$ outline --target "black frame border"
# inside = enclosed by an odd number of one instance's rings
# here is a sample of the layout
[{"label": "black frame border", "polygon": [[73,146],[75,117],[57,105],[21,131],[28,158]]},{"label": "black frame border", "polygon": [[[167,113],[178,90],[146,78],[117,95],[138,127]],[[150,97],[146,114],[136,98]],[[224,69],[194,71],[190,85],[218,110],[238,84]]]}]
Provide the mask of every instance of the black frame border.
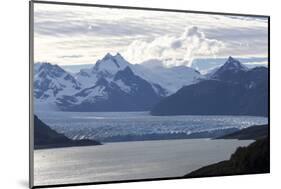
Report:
[{"label": "black frame border", "polygon": [[49,188],[58,187],[81,186],[89,185],[112,184],[123,183],[140,182],[155,181],[176,180],[195,178],[204,178],[221,177],[232,176],[251,175],[266,174],[270,173],[270,171],[266,173],[244,174],[239,174],[221,175],[211,176],[189,177],[171,177],[140,179],[121,180],[113,181],[92,182],[80,183],[59,184],[47,185],[34,185],[34,159],[33,155],[34,149],[34,141],[33,133],[34,135],[33,104],[33,75],[34,53],[34,4],[49,4],[58,5],[81,6],[107,8],[123,9],[130,10],[136,10],[157,11],[166,12],[189,13],[199,14],[220,15],[232,16],[251,17],[255,17],[267,19],[268,25],[268,121],[269,159],[271,159],[270,151],[270,15],[248,14],[219,12],[198,11],[190,10],[169,9],[159,8],[140,7],[109,5],[96,4],[82,3],[64,2],[50,1],[34,0],[30,0],[29,3],[29,188],[35,189],[36,188]]}]

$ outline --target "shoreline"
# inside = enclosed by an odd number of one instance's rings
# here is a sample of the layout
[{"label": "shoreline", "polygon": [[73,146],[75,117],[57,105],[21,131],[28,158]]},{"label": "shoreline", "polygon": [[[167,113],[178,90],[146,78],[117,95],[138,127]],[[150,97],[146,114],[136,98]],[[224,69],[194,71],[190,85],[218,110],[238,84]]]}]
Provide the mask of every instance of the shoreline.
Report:
[{"label": "shoreline", "polygon": [[[268,135],[268,126],[266,125],[255,125],[239,130],[240,129],[235,129],[234,128],[232,132],[227,132],[227,133],[218,137],[197,137],[199,133],[194,133],[190,135],[184,134],[186,133],[166,134],[159,134],[139,135],[141,136],[135,135],[131,135],[117,136],[115,140],[110,139],[104,140],[98,144],[92,144],[87,142],[91,140],[85,140],[86,142],[87,143],[83,144],[83,141],[75,140],[73,140],[74,144],[53,144],[35,147],[34,150],[44,149],[61,148],[91,146],[97,146],[109,143],[135,142],[155,141],[176,140],[204,139],[209,140],[231,139],[244,140],[255,140],[261,138],[263,138]],[[202,132],[199,134],[202,136]],[[208,133],[209,134],[210,133],[206,131],[206,133]],[[81,144],[78,143],[81,142]]]},{"label": "shoreline", "polygon": [[[188,172],[209,164],[217,162],[219,160],[226,160],[235,151],[238,146],[247,146],[253,141],[225,140],[193,139],[183,139],[181,140],[174,140],[135,142],[109,143],[98,147],[92,146],[55,149],[35,150],[35,179],[40,184],[44,184],[57,183],[72,182],[78,179],[84,182],[96,182],[108,180],[119,180],[138,179],[153,178],[176,177],[180,177],[184,175]],[[61,165],[57,168],[56,161],[61,161]],[[63,170],[71,170],[67,172]],[[52,174],[49,174],[51,170]]]},{"label": "shoreline", "polygon": [[[233,133],[214,139],[215,140],[229,140],[233,139],[242,140],[247,140],[251,139],[255,141],[251,143],[246,147],[238,147],[228,160],[222,161],[204,166],[196,170],[194,170],[183,176],[185,178],[207,177],[210,176],[221,176],[245,174],[270,173],[270,169],[269,160],[269,139],[268,135],[269,127],[268,125],[256,125],[249,127]],[[251,162],[251,164],[248,163]]]}]

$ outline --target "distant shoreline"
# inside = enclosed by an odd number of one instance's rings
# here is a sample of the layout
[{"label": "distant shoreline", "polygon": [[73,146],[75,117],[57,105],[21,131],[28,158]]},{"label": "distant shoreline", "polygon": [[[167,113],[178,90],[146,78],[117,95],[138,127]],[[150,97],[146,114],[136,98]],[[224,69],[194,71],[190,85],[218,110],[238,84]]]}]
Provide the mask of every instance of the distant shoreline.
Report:
[{"label": "distant shoreline", "polygon": [[[225,139],[225,140],[229,139],[246,140],[255,140],[259,139],[264,138],[268,135],[267,131],[268,131],[267,125],[259,125],[257,126],[251,126],[241,130],[236,129],[228,134],[223,135],[218,137],[201,137],[195,136],[199,133],[195,133],[195,135],[187,135],[185,133],[171,134],[155,134],[139,136],[133,136],[135,135],[128,136],[130,137],[126,136],[123,137],[129,137],[125,141],[124,138],[116,138],[116,140],[105,140],[104,139],[103,144],[112,143],[133,142],[150,141],[173,140],[182,140],[197,139],[216,140]],[[92,144],[86,144],[88,143],[83,144],[83,140],[82,143],[74,145],[75,144],[65,145],[64,144],[60,145],[53,144],[51,145],[38,146],[34,149],[37,150],[55,148],[79,147],[90,146],[94,145]],[[79,142],[79,140],[72,140],[75,142]],[[94,144],[97,145],[102,145],[100,144]]]},{"label": "distant shoreline", "polygon": [[[263,136],[267,136],[267,125],[254,125],[241,130],[237,128],[231,128],[219,130],[208,131],[196,132],[189,134],[183,133],[185,132],[177,133],[150,134],[138,135],[124,135],[108,137],[101,140],[104,143],[126,142],[141,141],[167,140],[191,139],[230,139],[255,140],[255,139]],[[243,131],[243,133],[239,133],[242,131]],[[245,131],[248,133],[244,133]]]}]

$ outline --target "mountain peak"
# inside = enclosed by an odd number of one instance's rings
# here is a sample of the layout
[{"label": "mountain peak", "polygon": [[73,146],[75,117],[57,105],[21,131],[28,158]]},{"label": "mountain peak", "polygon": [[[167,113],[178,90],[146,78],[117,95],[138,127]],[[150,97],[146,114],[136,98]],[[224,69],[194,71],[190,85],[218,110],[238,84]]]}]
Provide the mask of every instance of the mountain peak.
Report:
[{"label": "mountain peak", "polygon": [[65,74],[66,74],[65,70],[63,69],[59,66],[55,64],[52,64],[48,62],[43,62],[41,63],[35,64],[35,71],[38,73],[46,75],[46,74],[51,76],[54,77],[59,77]]},{"label": "mountain peak", "polygon": [[239,62],[240,63],[239,61],[231,56],[229,56],[226,63],[229,62],[233,62],[231,63],[235,62]]},{"label": "mountain peak", "polygon": [[233,72],[241,71],[245,71],[249,70],[245,66],[241,64],[239,60],[232,58],[234,57],[229,56],[229,57],[225,63],[225,64],[220,67],[215,73],[216,74],[221,73],[227,71],[235,71]]},{"label": "mountain peak", "polygon": [[231,56],[229,56],[228,60],[226,62],[222,67],[229,69],[237,69],[246,70],[246,67],[241,64],[239,60],[235,59]]},{"label": "mountain peak", "polygon": [[122,55],[118,52],[117,51],[116,55],[112,55],[111,53],[107,53],[103,58],[102,60],[104,60],[115,59],[113,60],[121,59],[125,60]]},{"label": "mountain peak", "polygon": [[52,63],[46,62],[40,62],[42,63],[38,63],[39,67],[40,70],[45,69],[49,69],[53,68],[54,65],[50,64]]},{"label": "mountain peak", "polygon": [[239,60],[232,58],[234,57],[229,56],[229,57],[225,63],[224,65],[223,65],[212,74],[211,77],[216,79],[227,80],[232,80],[237,77],[239,77],[239,73],[245,72],[249,69],[247,67],[241,64]]},{"label": "mountain peak", "polygon": [[123,58],[121,54],[118,52],[117,52],[115,56],[115,57],[119,57]]},{"label": "mountain peak", "polygon": [[122,54],[117,53],[117,54],[113,56],[112,54],[108,53],[100,60],[99,59],[93,69],[96,71],[104,73],[106,73],[106,75],[113,75],[119,71],[122,70],[128,66],[129,66],[129,62],[126,61],[121,55]]},{"label": "mountain peak", "polygon": [[231,56],[229,56],[228,59],[228,61],[235,61],[235,59]]},{"label": "mountain peak", "polygon": [[114,56],[109,53],[107,53],[103,58],[102,60],[105,60],[112,59]]},{"label": "mountain peak", "polygon": [[33,71],[35,71],[34,76],[34,85],[35,97],[38,99],[51,99],[58,96],[59,95],[63,95],[65,91],[69,92],[73,92],[81,89],[81,84],[70,74],[58,65],[54,65],[50,63],[40,63],[36,69]]}]

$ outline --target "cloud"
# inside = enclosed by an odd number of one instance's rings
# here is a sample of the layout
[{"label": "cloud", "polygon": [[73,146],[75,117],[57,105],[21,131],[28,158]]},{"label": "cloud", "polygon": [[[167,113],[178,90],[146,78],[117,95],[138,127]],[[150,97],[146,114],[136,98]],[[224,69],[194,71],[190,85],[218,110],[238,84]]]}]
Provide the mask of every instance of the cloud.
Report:
[{"label": "cloud", "polygon": [[207,38],[203,32],[199,28],[195,26],[191,26],[186,28],[184,32],[179,36],[171,36],[167,35],[156,37],[152,41],[137,40],[133,41],[127,48],[124,54],[130,61],[136,63],[140,63],[146,60],[151,59],[157,59],[164,60],[169,67],[169,64],[191,64],[194,58],[210,56],[215,56],[224,46],[224,42],[213,39]]},{"label": "cloud", "polygon": [[150,17],[146,18],[142,15],[136,16],[134,11],[130,10],[126,10],[126,14],[124,14],[124,10],[104,8],[88,7],[80,7],[58,6],[46,6],[42,7],[36,4],[34,16],[34,30],[35,34],[39,36],[56,37],[61,38],[65,37],[82,36],[87,36],[104,37],[117,36],[122,37],[131,36],[150,35],[154,33],[158,33],[162,31],[160,30],[152,31],[150,27],[145,27],[140,23],[145,20],[149,21]]},{"label": "cloud", "polygon": [[[169,64],[175,63],[175,65],[183,64],[190,65],[193,59],[202,58],[224,58],[229,56],[242,57],[267,57],[267,49],[268,45],[267,36],[268,32],[267,27],[267,19],[263,18],[220,15],[200,14],[171,12],[136,10],[102,8],[44,4],[35,4],[34,34],[35,38],[34,43],[34,57],[36,61],[47,61],[61,65],[78,64],[87,64],[94,63],[108,52],[114,53],[119,52],[132,63],[139,63],[145,60],[158,58],[163,59]],[[75,57],[75,55],[81,55],[81,57]]]},{"label": "cloud", "polygon": [[61,21],[55,20],[51,20],[35,21],[35,34],[39,35],[43,35],[53,37],[64,37],[83,36],[87,35],[88,36],[102,37],[115,36],[124,37],[130,36],[147,35],[152,32],[141,25],[139,25],[132,23],[131,25],[130,21],[116,21],[116,22],[101,20],[84,20],[70,19]]},{"label": "cloud", "polygon": [[268,61],[258,61],[256,62],[245,62],[244,64],[248,66],[267,66],[268,65]]},{"label": "cloud", "polygon": [[80,58],[84,56],[82,55],[65,55],[61,56],[58,56],[58,58]]}]

